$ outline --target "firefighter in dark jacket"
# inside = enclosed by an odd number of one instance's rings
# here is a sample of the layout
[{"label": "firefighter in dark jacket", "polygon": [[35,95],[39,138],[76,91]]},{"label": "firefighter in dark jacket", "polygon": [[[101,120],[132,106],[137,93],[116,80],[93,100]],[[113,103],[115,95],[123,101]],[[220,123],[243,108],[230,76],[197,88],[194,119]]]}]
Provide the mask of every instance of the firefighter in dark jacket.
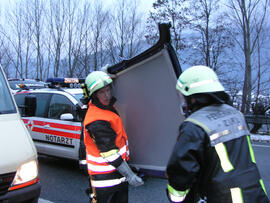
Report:
[{"label": "firefighter in dark jacket", "polygon": [[138,186],[143,184],[142,179],[135,174],[130,168],[127,162],[129,158],[128,141],[126,133],[120,117],[114,106],[115,98],[111,96],[111,88],[112,80],[110,76],[104,72],[100,71],[94,71],[87,76],[85,83],[86,84],[90,99],[87,112],[84,121],[84,141],[86,148],[87,156],[86,160],[92,188],[94,195],[93,202],[104,203],[114,202],[121,203],[128,203],[128,183],[134,186]]},{"label": "firefighter in dark jacket", "polygon": [[176,87],[180,96],[184,96],[190,114],[180,126],[177,141],[167,166],[166,172],[168,177],[168,184],[167,193],[168,197],[171,202],[197,202],[200,198],[205,199],[209,203],[262,203],[269,202],[264,185],[257,168],[248,130],[245,120],[242,114],[230,105],[230,100],[214,71],[206,66],[193,66],[182,73],[178,79]]}]

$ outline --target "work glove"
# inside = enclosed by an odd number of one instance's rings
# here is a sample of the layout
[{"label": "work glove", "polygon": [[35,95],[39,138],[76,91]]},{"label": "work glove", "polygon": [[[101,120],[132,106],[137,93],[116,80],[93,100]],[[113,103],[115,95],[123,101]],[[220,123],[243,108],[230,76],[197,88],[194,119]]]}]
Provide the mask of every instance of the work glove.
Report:
[{"label": "work glove", "polygon": [[101,67],[101,71],[102,71],[108,74],[111,78],[111,79],[115,79],[116,77],[116,75],[115,74],[111,74],[108,72],[109,64],[104,65],[106,66]]},{"label": "work glove", "polygon": [[129,184],[136,187],[144,184],[143,180],[134,173],[130,168],[126,161],[123,161],[120,166],[117,167],[117,169],[121,175],[123,175],[127,180]]}]

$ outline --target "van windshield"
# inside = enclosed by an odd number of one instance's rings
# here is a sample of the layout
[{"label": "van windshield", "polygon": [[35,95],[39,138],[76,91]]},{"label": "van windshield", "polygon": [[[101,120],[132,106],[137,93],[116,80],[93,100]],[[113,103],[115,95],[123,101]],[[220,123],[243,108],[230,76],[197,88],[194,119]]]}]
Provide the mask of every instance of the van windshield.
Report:
[{"label": "van windshield", "polygon": [[11,92],[10,94],[9,88],[7,84],[3,73],[1,69],[0,70],[0,102],[1,100],[0,109],[0,114],[3,114],[16,113],[16,108],[14,103],[12,99]]}]

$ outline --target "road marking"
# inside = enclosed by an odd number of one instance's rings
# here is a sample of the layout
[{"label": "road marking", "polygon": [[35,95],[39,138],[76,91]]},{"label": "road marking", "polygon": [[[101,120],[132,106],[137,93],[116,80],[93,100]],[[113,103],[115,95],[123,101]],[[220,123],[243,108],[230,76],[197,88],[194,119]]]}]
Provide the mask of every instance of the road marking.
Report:
[{"label": "road marking", "polygon": [[40,198],[39,197],[38,203],[53,203],[55,202],[51,202],[51,201]]},{"label": "road marking", "polygon": [[261,147],[270,148],[270,145],[264,145],[252,144],[253,147]]}]

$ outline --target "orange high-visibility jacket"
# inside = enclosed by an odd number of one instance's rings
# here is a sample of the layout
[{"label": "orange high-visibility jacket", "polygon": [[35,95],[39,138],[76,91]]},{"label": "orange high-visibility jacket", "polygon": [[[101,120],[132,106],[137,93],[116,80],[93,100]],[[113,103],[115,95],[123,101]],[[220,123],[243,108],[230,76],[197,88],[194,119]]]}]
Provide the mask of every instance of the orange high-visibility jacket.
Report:
[{"label": "orange high-visibility jacket", "polygon": [[117,136],[116,135],[115,144],[119,150],[117,155],[121,155],[123,160],[128,160],[129,158],[128,141],[126,133],[124,129],[122,121],[119,115],[109,110],[106,110],[99,108],[90,102],[89,107],[84,120],[84,143],[86,147],[87,159],[88,173],[91,175],[100,174],[104,174],[113,172],[117,169],[108,163],[108,160],[104,158],[100,155],[100,151],[88,132],[85,127],[86,126],[94,121],[101,120],[109,122],[112,128],[115,132]]}]

